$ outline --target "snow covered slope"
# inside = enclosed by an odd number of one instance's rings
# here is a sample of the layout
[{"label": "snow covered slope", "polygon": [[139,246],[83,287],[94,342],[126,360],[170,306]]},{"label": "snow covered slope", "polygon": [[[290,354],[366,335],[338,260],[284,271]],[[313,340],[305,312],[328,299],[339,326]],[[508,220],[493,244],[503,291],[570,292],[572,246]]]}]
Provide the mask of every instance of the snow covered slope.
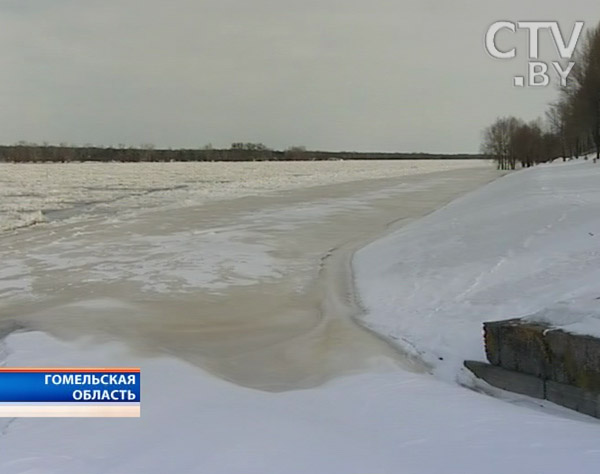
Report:
[{"label": "snow covered slope", "polygon": [[482,341],[482,322],[530,315],[573,331],[600,334],[600,250],[600,166],[587,161],[542,166],[510,174],[375,242],[358,252],[354,262],[358,289],[367,312],[363,323],[383,335],[394,339],[406,350],[417,353],[435,368],[436,374],[448,380],[456,378],[464,359],[485,360]]},{"label": "snow covered slope", "polygon": [[352,473],[405,474],[535,473],[554,474],[569,472],[596,474],[600,463],[600,425],[592,419],[564,411],[553,414],[518,405],[522,400],[507,402],[436,380],[433,376],[408,372],[368,373],[337,379],[319,388],[277,393],[263,392],[240,387],[211,376],[179,359],[161,357],[141,360],[118,342],[98,345],[87,339],[72,343],[59,342],[42,333],[11,334],[4,342],[8,365],[67,365],[76,359],[79,365],[142,365],[142,417],[138,419],[0,419],[0,473],[5,474],[168,474],[345,474]]}]

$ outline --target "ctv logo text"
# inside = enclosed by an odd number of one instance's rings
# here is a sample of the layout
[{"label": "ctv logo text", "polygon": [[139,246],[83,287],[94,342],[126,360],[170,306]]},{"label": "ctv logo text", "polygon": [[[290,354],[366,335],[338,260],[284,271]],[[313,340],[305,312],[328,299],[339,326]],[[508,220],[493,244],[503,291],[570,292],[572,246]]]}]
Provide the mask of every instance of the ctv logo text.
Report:
[{"label": "ctv logo text", "polygon": [[[567,80],[575,65],[574,61],[563,61],[572,59],[584,26],[584,22],[576,21],[569,38],[565,38],[557,22],[551,21],[520,21],[515,23],[508,21],[498,21],[491,25],[485,36],[485,48],[491,56],[498,59],[509,60],[515,58],[517,54],[517,47],[507,50],[500,50],[496,43],[496,37],[500,31],[505,30],[515,33],[519,30],[527,30],[528,38],[528,68],[526,76],[515,76],[513,82],[515,86],[520,87],[528,86],[533,87],[545,87],[551,83],[551,74],[555,74],[559,78],[561,86],[566,86]],[[562,63],[557,60],[549,63],[539,60],[540,55],[539,40],[542,31],[551,36]]]}]

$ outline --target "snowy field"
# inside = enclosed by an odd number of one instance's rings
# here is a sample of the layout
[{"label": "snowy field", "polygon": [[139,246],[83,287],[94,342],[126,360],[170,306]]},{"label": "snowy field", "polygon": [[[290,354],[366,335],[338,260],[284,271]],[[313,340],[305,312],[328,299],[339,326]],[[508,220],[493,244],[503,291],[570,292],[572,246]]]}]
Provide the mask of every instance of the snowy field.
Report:
[{"label": "snowy field", "polygon": [[443,209],[395,232],[359,251],[354,259],[358,288],[367,311],[363,322],[378,332],[392,338],[405,349],[416,353],[435,369],[436,374],[449,380],[455,380],[464,359],[485,360],[480,335],[483,321],[522,317],[549,322],[568,331],[600,335],[600,166],[582,160],[574,163],[547,165],[511,174],[451,203]]},{"label": "snowy field", "polygon": [[[296,206],[300,192],[288,203],[278,197],[278,208],[244,213],[248,220],[232,229],[210,220],[212,236],[260,234],[262,247],[243,247],[251,272],[258,271],[258,279],[277,279],[286,274],[315,274],[315,267],[299,265],[292,236],[312,250],[322,272],[330,258],[317,243],[331,238],[330,245],[352,232],[383,232],[382,221],[399,219],[385,236],[358,251],[353,260],[355,286],[365,311],[361,321],[428,365],[432,373],[409,371],[400,365],[349,371],[303,390],[264,391],[252,389],[217,378],[186,357],[168,350],[153,352],[133,338],[145,318],[155,327],[151,314],[140,314],[137,326],[119,326],[132,339],[109,337],[111,328],[121,324],[88,307],[51,299],[53,290],[105,306],[104,312],[132,313],[143,295],[156,302],[164,289],[125,277],[106,288],[135,296],[125,307],[97,298],[105,290],[96,282],[83,281],[108,262],[128,268],[123,259],[141,250],[150,263],[174,257],[172,253],[161,254],[161,248],[180,253],[190,241],[206,234],[178,233],[178,226],[190,221],[191,214],[204,223],[198,209],[174,216],[150,213],[135,223],[55,228],[49,242],[43,234],[21,234],[5,240],[4,258],[12,254],[11,268],[0,281],[13,286],[1,308],[6,314],[29,308],[28,332],[13,332],[0,342],[0,363],[10,366],[77,365],[142,367],[142,418],[138,420],[0,420],[0,473],[208,473],[212,474],[379,473],[385,474],[490,473],[597,473],[600,465],[600,422],[546,402],[501,392],[472,379],[461,367],[464,358],[483,359],[481,321],[529,315],[547,318],[572,330],[592,330],[596,322],[594,305],[600,295],[600,186],[600,167],[584,162],[543,166],[510,174],[463,196],[424,218],[411,219],[427,212],[426,201],[446,202],[454,196],[449,189],[475,187],[475,180],[467,186],[464,176],[478,171],[451,172],[384,185],[338,187],[340,193]],[[77,328],[78,322],[69,311],[88,310],[92,326],[108,330],[103,337],[68,333],[51,336],[51,317],[65,316],[66,327]],[[302,337],[294,352],[269,353],[269,358],[290,362],[289,357],[325,349],[323,342],[308,346]],[[332,333],[333,360],[350,357],[338,347],[356,340]],[[127,235],[133,243],[125,255],[114,255],[114,237]],[[153,235],[176,236],[168,245],[140,240]],[[207,247],[208,255],[225,248],[236,254],[238,247]],[[199,291],[193,286],[208,284],[202,279],[177,298]],[[576,309],[569,320],[557,308]],[[37,257],[28,259],[23,250],[37,249]],[[291,280],[295,292],[306,280]],[[192,345],[203,335],[198,331],[188,341]],[[295,332],[283,342],[292,344],[299,336]],[[213,299],[224,288],[209,288]],[[177,323],[181,310],[168,313]],[[51,302],[55,312],[39,311]],[[100,250],[88,245],[93,243],[108,245]],[[157,347],[169,340],[150,340]],[[226,268],[214,272],[226,279]],[[268,292],[260,303],[269,305]],[[285,244],[280,248],[273,247],[278,239]],[[342,274],[333,273],[330,285]],[[256,236],[244,242],[256,245]]]},{"label": "snowy field", "polygon": [[75,359],[82,365],[142,364],[142,416],[139,420],[21,419],[8,421],[0,437],[0,473],[130,474],[137,473],[261,474],[336,474],[359,473],[403,474],[528,473],[597,473],[600,462],[600,423],[576,414],[545,411],[519,399],[501,400],[436,380],[431,376],[401,371],[386,373],[369,373],[337,379],[315,389],[285,392],[276,394],[246,389],[209,376],[176,359],[162,358],[141,361],[119,344],[92,345],[85,340],[75,344],[59,343],[40,332],[9,336],[4,349],[9,352],[8,365],[44,365],[49,362],[66,364]]},{"label": "snowy field", "polygon": [[21,164],[0,163],[0,231],[24,227],[39,223],[68,219],[74,220],[93,215],[113,215],[117,212],[135,211],[157,207],[194,205],[211,200],[260,194],[283,190],[369,179],[409,176],[423,173],[481,166],[481,162],[470,160],[409,160],[403,161],[240,162],[236,163],[213,162],[179,163],[115,163]]}]

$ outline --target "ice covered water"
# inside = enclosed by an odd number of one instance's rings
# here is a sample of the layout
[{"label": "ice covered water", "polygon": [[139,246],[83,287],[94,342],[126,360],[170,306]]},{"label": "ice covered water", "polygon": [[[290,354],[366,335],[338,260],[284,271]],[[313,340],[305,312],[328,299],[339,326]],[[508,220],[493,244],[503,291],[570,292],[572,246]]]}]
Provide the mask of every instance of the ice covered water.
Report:
[{"label": "ice covered water", "polygon": [[267,193],[276,191],[359,180],[410,175],[475,166],[473,160],[409,160],[405,161],[338,161],[316,162],[251,162],[229,163],[218,162],[172,163],[84,163],[22,164],[0,163],[0,231],[65,220],[76,220],[92,215],[114,215],[119,212],[167,206],[181,207],[224,198]]},{"label": "ice covered water", "polygon": [[[390,344],[354,323],[361,306],[354,292],[350,259],[357,248],[391,228],[425,214],[465,192],[497,177],[493,166],[470,162],[471,168],[375,179],[348,180],[361,174],[339,176],[337,184],[327,183],[327,173],[306,175],[307,186],[290,180],[289,189],[268,185],[269,179],[256,179],[242,199],[229,192],[226,199],[193,200],[153,203],[154,193],[129,198],[139,207],[115,207],[116,213],[127,213],[127,218],[82,215],[77,219],[5,233],[0,239],[0,309],[0,333],[17,328],[42,331],[64,340],[119,341],[146,356],[169,354],[191,363],[238,384],[264,390],[279,391],[314,386],[343,374],[404,368],[420,370],[423,365],[397,352]],[[367,175],[384,174],[386,164],[354,164],[350,166],[374,166]],[[253,175],[249,173],[248,181],[237,175],[238,189],[249,184]],[[346,164],[323,163],[325,171]],[[280,164],[280,171],[293,164]],[[272,182],[282,182],[279,174]]]}]

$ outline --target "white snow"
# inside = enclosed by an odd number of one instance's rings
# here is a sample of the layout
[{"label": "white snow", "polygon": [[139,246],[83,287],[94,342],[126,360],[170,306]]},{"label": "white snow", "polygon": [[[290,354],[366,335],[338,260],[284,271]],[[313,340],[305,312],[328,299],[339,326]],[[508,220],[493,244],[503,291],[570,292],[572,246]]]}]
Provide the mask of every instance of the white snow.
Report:
[{"label": "white snow", "polygon": [[596,337],[600,337],[600,302],[598,297],[594,297],[593,293],[586,297],[577,298],[561,301],[527,317],[525,319],[536,322],[544,323],[574,334],[590,335]]},{"label": "white snow", "polygon": [[404,473],[485,473],[528,472],[561,473],[566,472],[595,473],[600,462],[600,429],[597,423],[577,415],[551,414],[487,396],[439,381],[430,376],[402,372],[360,375],[338,379],[320,388],[274,394],[242,388],[209,376],[193,367],[171,358],[139,359],[118,344],[96,345],[84,340],[77,343],[61,343],[41,333],[12,334],[7,339],[8,365],[67,365],[76,360],[79,365],[142,365],[142,418],[138,420],[60,419],[21,419],[0,421],[0,469],[1,473],[83,473],[89,474],[176,473],[244,474],[369,473],[391,474]]},{"label": "white snow", "polygon": [[358,289],[367,312],[364,318],[365,324],[387,337],[391,337],[407,350],[417,353],[433,366],[438,375],[449,380],[456,378],[465,359],[485,360],[481,338],[482,322],[527,316],[578,332],[600,333],[600,167],[589,162],[542,166],[508,175],[385,237],[360,250],[354,259]]}]

